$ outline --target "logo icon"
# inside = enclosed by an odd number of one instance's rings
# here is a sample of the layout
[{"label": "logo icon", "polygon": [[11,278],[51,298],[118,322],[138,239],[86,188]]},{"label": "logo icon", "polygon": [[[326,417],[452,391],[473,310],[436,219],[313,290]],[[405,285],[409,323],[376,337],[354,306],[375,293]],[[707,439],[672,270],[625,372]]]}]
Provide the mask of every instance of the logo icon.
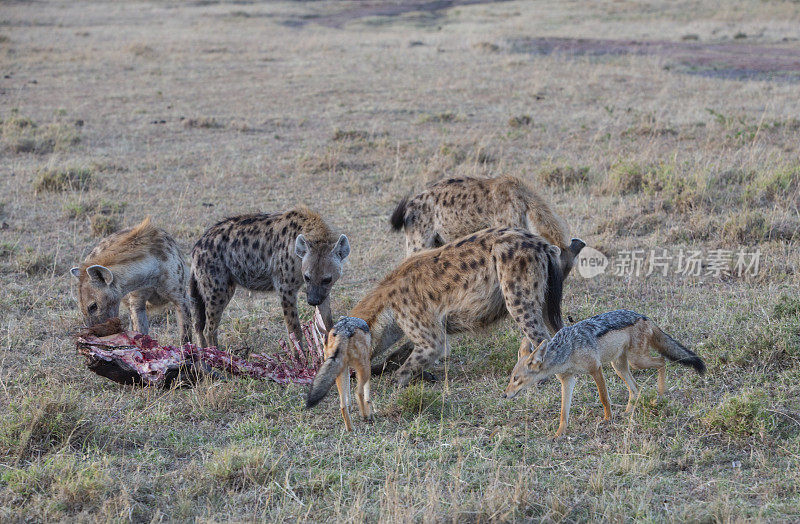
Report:
[{"label": "logo icon", "polygon": [[596,249],[586,246],[579,252],[577,264],[580,275],[586,279],[590,279],[604,273],[609,264],[609,260],[603,253]]}]

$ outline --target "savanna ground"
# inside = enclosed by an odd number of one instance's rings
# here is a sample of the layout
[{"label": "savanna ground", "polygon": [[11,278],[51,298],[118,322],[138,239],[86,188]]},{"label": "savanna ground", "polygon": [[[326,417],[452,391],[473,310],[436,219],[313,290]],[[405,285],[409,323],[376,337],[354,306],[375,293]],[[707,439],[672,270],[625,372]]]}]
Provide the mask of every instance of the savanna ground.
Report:
[{"label": "savanna ground", "polygon": [[[470,521],[505,520],[797,521],[800,517],[800,375],[798,269],[800,95],[800,4],[780,1],[506,2],[438,9],[447,2],[416,2],[428,10],[405,12],[393,2],[4,2],[0,11],[0,147],[0,370],[0,520],[304,520]],[[762,252],[759,273],[749,277],[676,274],[677,259],[665,276],[569,276],[563,310],[575,320],[622,306],[644,312],[706,359],[710,372],[704,378],[673,364],[668,367],[668,395],[656,399],[654,371],[636,373],[645,390],[631,416],[621,414],[627,394],[621,381],[607,370],[616,419],[603,425],[596,391],[588,377],[578,382],[568,437],[553,442],[560,400],[557,380],[510,402],[499,398],[517,354],[518,334],[509,322],[483,334],[454,337],[452,356],[435,370],[440,382],[396,392],[384,378],[373,383],[377,420],[344,434],[335,393],[313,411],[302,410],[304,388],[236,379],[169,391],[123,387],[88,373],[69,338],[79,321],[68,272],[102,235],[151,215],[188,250],[205,228],[224,215],[308,204],[349,235],[353,250],[343,278],[334,289],[334,314],[342,314],[403,257],[403,238],[389,232],[387,218],[398,198],[446,175],[522,175],[547,195],[581,238],[615,259],[619,250],[745,250]],[[274,351],[283,332],[276,298],[239,292],[225,314],[220,339],[232,350]],[[174,341],[175,319],[167,314],[155,323],[155,335]]]}]

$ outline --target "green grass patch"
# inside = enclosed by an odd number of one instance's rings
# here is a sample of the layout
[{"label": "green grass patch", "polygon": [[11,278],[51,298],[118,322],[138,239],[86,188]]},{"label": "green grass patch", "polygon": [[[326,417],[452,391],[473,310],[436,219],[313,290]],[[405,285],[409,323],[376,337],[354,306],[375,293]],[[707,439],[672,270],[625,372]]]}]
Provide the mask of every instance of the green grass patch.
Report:
[{"label": "green grass patch", "polygon": [[703,420],[709,428],[723,432],[734,437],[746,437],[763,434],[774,430],[776,426],[775,416],[767,409],[772,404],[764,392],[749,390],[727,396],[708,413]]}]

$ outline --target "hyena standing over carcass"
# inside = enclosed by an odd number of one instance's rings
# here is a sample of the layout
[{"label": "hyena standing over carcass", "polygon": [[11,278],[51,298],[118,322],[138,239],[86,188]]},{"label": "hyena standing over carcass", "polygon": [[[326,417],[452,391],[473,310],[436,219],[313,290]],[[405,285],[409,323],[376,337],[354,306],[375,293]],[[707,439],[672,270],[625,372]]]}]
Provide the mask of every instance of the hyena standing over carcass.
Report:
[{"label": "hyena standing over carcass", "polygon": [[570,239],[566,222],[554,212],[546,201],[522,180],[510,175],[498,178],[482,179],[468,177],[450,179],[438,182],[412,198],[404,198],[397,206],[390,219],[393,230],[405,230],[407,254],[439,246],[485,228],[496,227],[512,227],[530,230],[561,249],[561,273],[566,277],[573,265],[574,259],[586,244],[578,238]]},{"label": "hyena standing over carcass", "polygon": [[[414,349],[393,377],[395,382],[405,385],[426,367],[449,352],[447,335],[490,326],[510,314],[527,338],[536,343],[548,338],[563,326],[560,307],[563,279],[560,268],[560,250],[527,230],[506,228],[484,230],[439,248],[420,252],[410,256],[354,307],[350,313],[329,331],[325,351],[326,359],[315,378],[307,399],[307,407],[313,406],[321,400],[340,375],[349,373],[345,366],[353,364],[359,372],[359,402],[363,414],[368,417],[369,389],[361,386],[370,376],[362,371],[369,368],[369,359],[390,347],[404,334],[414,343]],[[345,412],[349,398],[343,392],[350,379],[342,379],[339,395]],[[365,360],[355,365],[354,358]],[[368,343],[371,351],[363,350]]]},{"label": "hyena standing over carcass", "polygon": [[186,292],[189,272],[176,241],[162,229],[155,228],[148,217],[135,227],[118,232],[105,238],[93,249],[80,266],[71,269],[72,275],[78,279],[78,295],[80,307],[87,325],[99,324],[119,315],[119,306],[122,299],[127,300],[131,315],[134,330],[146,334],[150,331],[146,309],[147,305],[159,307],[169,302],[175,304],[180,328],[180,339],[182,343],[191,342],[191,301]]},{"label": "hyena standing over carcass", "polygon": [[332,325],[329,292],[342,273],[342,264],[351,251],[346,235],[337,236],[318,214],[302,207],[283,213],[241,215],[228,218],[209,228],[195,245],[192,252],[192,275],[190,281],[190,290],[195,306],[195,326],[201,346],[214,346],[218,345],[217,330],[222,314],[238,286],[255,291],[275,291],[280,295],[287,332],[293,335],[302,343],[303,338],[297,310],[297,294],[305,281],[308,304],[319,307],[327,329]]}]

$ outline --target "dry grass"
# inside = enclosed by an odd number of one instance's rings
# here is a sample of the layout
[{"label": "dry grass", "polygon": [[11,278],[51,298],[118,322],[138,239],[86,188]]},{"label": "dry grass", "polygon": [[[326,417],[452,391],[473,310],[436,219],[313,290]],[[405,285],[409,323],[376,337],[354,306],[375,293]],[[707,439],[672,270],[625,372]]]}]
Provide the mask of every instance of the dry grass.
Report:
[{"label": "dry grass", "polygon": [[[0,207],[0,521],[61,521],[327,521],[797,521],[800,517],[800,249],[797,76],[723,78],[722,69],[693,70],[670,58],[647,55],[548,53],[514,44],[532,36],[726,43],[798,50],[800,8],[793,2],[744,0],[727,4],[514,1],[358,19],[361,2],[165,3],[10,3],[4,10],[0,53],[4,60]],[[754,277],[614,276],[612,271],[588,281],[573,273],[565,286],[564,313],[576,320],[621,306],[644,312],[706,359],[710,373],[703,379],[675,365],[668,366],[668,394],[657,399],[654,373],[637,372],[643,391],[632,415],[621,414],[628,393],[609,369],[606,374],[616,418],[601,425],[602,410],[589,379],[579,381],[568,438],[553,443],[560,396],[555,380],[510,403],[500,398],[520,342],[510,323],[483,334],[452,337],[452,356],[433,370],[439,381],[395,392],[384,378],[373,382],[375,422],[354,421],[355,433],[343,434],[335,394],[311,412],[302,410],[304,388],[240,379],[166,391],[125,388],[88,374],[68,336],[80,322],[68,269],[83,258],[102,234],[150,215],[177,238],[186,253],[208,225],[235,212],[281,210],[302,202],[317,209],[352,239],[350,263],[334,291],[334,315],[342,314],[403,257],[403,239],[389,232],[387,218],[398,199],[443,176],[524,176],[544,192],[580,238],[614,258],[618,250],[761,250],[761,271]],[[283,331],[279,301],[272,295],[237,293],[221,324],[221,342],[234,351],[273,352]],[[153,319],[154,334],[175,342],[174,314]],[[72,168],[89,169],[90,177],[69,175]]]}]

